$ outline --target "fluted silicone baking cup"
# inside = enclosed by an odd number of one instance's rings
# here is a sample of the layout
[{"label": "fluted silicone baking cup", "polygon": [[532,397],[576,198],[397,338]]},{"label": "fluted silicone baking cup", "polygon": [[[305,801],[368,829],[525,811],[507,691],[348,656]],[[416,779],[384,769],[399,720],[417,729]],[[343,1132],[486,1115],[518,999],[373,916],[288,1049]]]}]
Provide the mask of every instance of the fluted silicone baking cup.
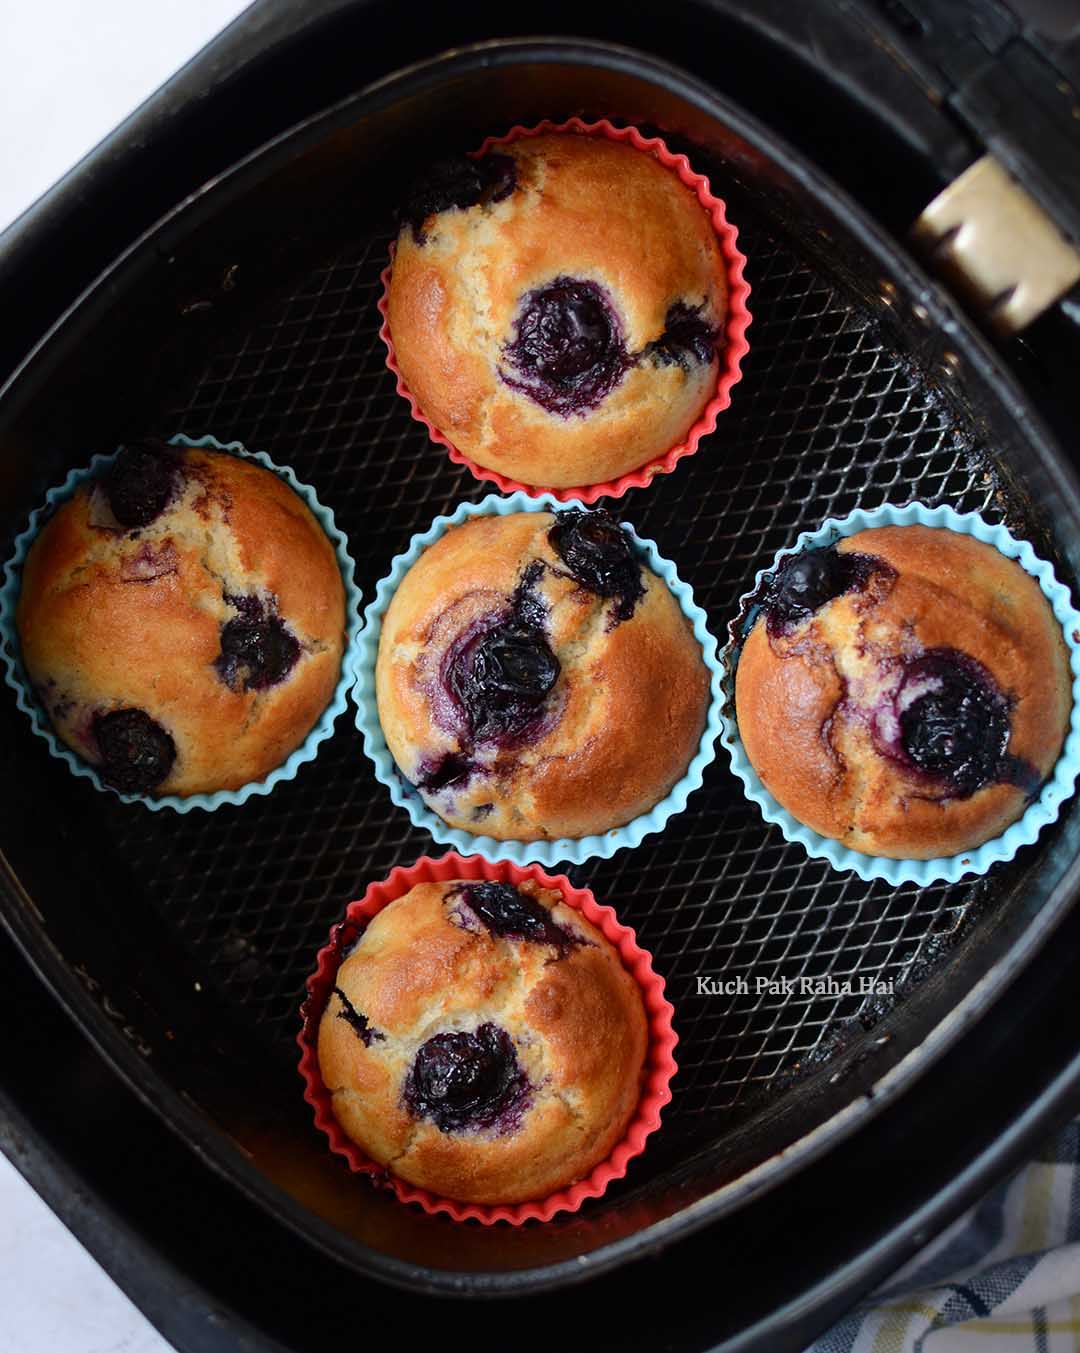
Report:
[{"label": "fluted silicone baking cup", "polygon": [[[629,1161],[643,1152],[647,1138],[659,1127],[661,1110],[671,1099],[670,1082],[677,1069],[673,1053],[678,1040],[672,1025],[673,1008],[664,996],[664,980],[654,971],[650,954],[639,946],[633,931],[619,922],[613,908],[598,904],[590,890],[575,888],[564,875],[550,876],[534,865],[521,867],[507,861],[493,863],[476,856],[465,858],[452,851],[439,858],[423,857],[410,867],[396,867],[385,880],[370,884],[361,900],[349,904],[344,920],[332,929],[329,943],[318,953],[316,970],[307,980],[308,996],[301,1009],[303,1025],[297,1039],[301,1052],[299,1068],[305,1084],[304,1098],[314,1109],[316,1126],[328,1137],[331,1150],[345,1158],[353,1171],[370,1175],[390,1188],[402,1202],[417,1204],[430,1214],[443,1213],[458,1221],[475,1220],[488,1225],[503,1221],[516,1225],[532,1220],[547,1221],[560,1212],[576,1212],[586,1200],[601,1196],[611,1181],[625,1176]],[[560,892],[567,905],[578,909],[613,945],[641,990],[650,1031],[641,1099],[626,1132],[611,1154],[583,1179],[540,1200],[507,1205],[477,1205],[442,1197],[405,1181],[370,1159],[343,1131],[333,1114],[331,1096],[321,1079],[316,1051],[318,1026],[340,962],[375,914],[419,883],[478,878],[517,885],[526,879]]]},{"label": "fluted silicone baking cup", "polygon": [[684,809],[689,795],[701,786],[705,768],[715,757],[715,740],[719,732],[722,669],[715,640],[708,631],[706,614],[694,600],[691,588],[679,578],[674,565],[662,557],[653,541],[640,537],[629,523],[620,523],[628,531],[643,562],[666,583],[690,623],[710,673],[710,706],[699,747],[680,782],[649,812],[603,834],[538,841],[503,841],[451,827],[425,804],[418,790],[400,774],[387,745],[378,716],[375,682],[375,671],[383,617],[401,580],[423,552],[453,526],[482,515],[566,510],[585,506],[580,502],[560,503],[547,493],[536,499],[519,490],[507,498],[491,494],[478,503],[462,503],[452,515],[437,517],[426,531],[413,537],[405,552],[394,558],[389,574],[378,583],[375,595],[365,612],[365,622],[358,647],[356,688],[357,722],[378,780],[388,788],[393,802],[406,810],[414,825],[428,831],[435,841],[466,853],[479,852],[491,860],[511,860],[521,865],[531,861],[550,866],[562,862],[579,864],[590,858],[609,858],[619,849],[638,846],[647,834],[661,831],[670,817]]},{"label": "fluted silicone baking cup", "polygon": [[355,652],[360,626],[361,593],[354,581],[354,565],[345,535],[337,528],[332,511],[320,503],[313,489],[301,482],[290,468],[276,465],[264,452],[249,452],[238,442],[221,443],[211,436],[192,439],[180,434],[168,440],[173,445],[188,448],[217,450],[254,461],[283,479],[304,500],[334,546],[346,593],[346,642],[340,677],[331,700],[303,743],[263,780],[251,782],[235,790],[220,790],[210,794],[148,796],[123,793],[105,783],[91,766],[57,738],[35,694],[20,657],[16,615],[23,563],[35,536],[58,506],[69,499],[80,485],[92,479],[113,462],[118,452],[95,455],[87,467],[73,469],[62,483],[48,492],[43,505],[31,513],[28,526],[15,540],[12,557],[6,563],[0,597],[0,653],[6,668],[5,682],[15,691],[19,707],[29,716],[35,732],[45,741],[53,755],[66,763],[75,775],[87,779],[99,790],[113,794],[125,802],[140,802],[154,810],[169,808],[183,814],[194,809],[212,810],[225,804],[238,805],[254,795],[267,795],[278,783],[294,778],[300,766],[314,759],[320,744],[332,735],[335,722],[346,708],[348,694],[354,680]]},{"label": "fluted silicone baking cup", "polygon": [[[742,782],[748,798],[757,805],[766,821],[779,827],[784,839],[801,845],[811,857],[827,860],[837,870],[854,872],[864,880],[882,879],[895,886],[910,883],[922,886],[941,881],[954,882],[964,876],[985,874],[995,863],[1011,860],[1022,846],[1033,844],[1041,831],[1058,817],[1062,804],[1073,794],[1080,765],[1080,615],[1072,604],[1069,590],[1056,579],[1052,567],[1037,556],[1029,543],[1015,538],[1003,525],[991,525],[975,513],[961,514],[946,506],[931,507],[917,502],[900,507],[885,505],[873,510],[858,509],[842,519],[829,519],[817,530],[800,534],[794,546],[779,551],[771,564],[756,575],[754,588],[740,599],[739,611],[722,654],[725,669],[721,740],[730,755],[732,769]],[[831,545],[839,539],[873,527],[919,525],[946,529],[975,537],[1015,560],[1038,582],[1060,625],[1070,654],[1073,706],[1063,752],[1040,792],[1021,817],[1000,835],[969,852],[927,860],[899,860],[856,851],[813,831],[783,809],[758,778],[739,739],[734,699],[734,678],[740,648],[759,614],[763,580],[772,576],[785,558],[806,549]]]},{"label": "fluted silicone baking cup", "polygon": [[575,499],[588,504],[602,497],[620,498],[628,489],[646,487],[657,475],[670,473],[678,461],[695,453],[702,438],[714,432],[719,414],[731,405],[731,390],[741,377],[741,362],[750,348],[745,335],[752,318],[747,303],[751,290],[743,275],[746,259],[737,246],[738,229],[727,221],[725,203],[712,193],[708,178],[693,171],[685,154],[673,154],[659,137],[645,137],[634,127],[615,127],[608,119],[587,123],[576,117],[558,124],[546,120],[532,127],[516,126],[504,135],[488,137],[471,156],[476,159],[498,146],[543,134],[564,133],[598,136],[625,143],[653,156],[693,191],[712,222],[727,266],[728,298],[723,347],[719,354],[719,369],[715,393],[681,442],[635,470],[603,483],[571,488],[545,488],[522,483],[483,466],[466,456],[426,417],[406,385],[395,356],[387,318],[387,301],[394,253],[381,276],[383,290],[378,306],[383,321],[379,331],[388,353],[387,365],[396,378],[396,391],[408,401],[413,417],[424,426],[432,440],[446,448],[452,461],[467,468],[476,479],[493,483],[503,492],[548,493],[563,503]]}]

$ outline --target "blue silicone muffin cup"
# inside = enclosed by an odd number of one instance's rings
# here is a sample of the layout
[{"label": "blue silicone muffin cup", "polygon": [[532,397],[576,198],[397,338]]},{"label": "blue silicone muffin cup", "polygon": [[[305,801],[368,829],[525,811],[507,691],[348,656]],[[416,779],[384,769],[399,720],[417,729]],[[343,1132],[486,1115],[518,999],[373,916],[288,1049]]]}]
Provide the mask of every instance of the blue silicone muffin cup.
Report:
[{"label": "blue silicone muffin cup", "polygon": [[429,832],[436,842],[453,846],[461,854],[477,853],[493,861],[510,860],[517,864],[538,863],[547,866],[562,862],[579,864],[590,858],[608,858],[621,849],[638,846],[647,834],[661,831],[670,817],[684,809],[689,795],[701,785],[705,768],[715,757],[715,741],[720,729],[721,668],[715,640],[708,631],[706,613],[695,603],[691,588],[679,579],[674,565],[661,557],[653,541],[641,538],[628,523],[622,523],[644,563],[667,584],[691,624],[710,674],[710,707],[700,745],[683,778],[650,812],[602,835],[535,841],[504,841],[451,827],[425,804],[417,789],[399,772],[388,748],[378,717],[375,687],[375,670],[383,617],[398,584],[423,551],[452,527],[480,515],[585,509],[581,501],[558,502],[550,493],[533,497],[518,491],[509,496],[489,495],[478,503],[463,503],[452,515],[437,517],[427,531],[412,538],[406,551],[393,560],[389,574],[379,582],[373,602],[368,605],[358,651],[357,677],[354,698],[358,707],[357,722],[378,780],[387,787],[394,803],[406,810],[413,824]]},{"label": "blue silicone muffin cup", "polygon": [[[769,567],[758,572],[753,589],[741,598],[738,620],[722,655],[725,669],[721,740],[730,755],[732,769],[767,822],[777,825],[786,840],[800,844],[812,858],[825,859],[840,871],[852,871],[865,880],[882,879],[893,885],[908,883],[922,885],[985,873],[995,863],[1012,859],[1020,847],[1034,842],[1042,829],[1057,819],[1063,803],[1073,794],[1080,763],[1080,614],[1074,609],[1068,589],[1056,579],[1051,566],[1037,557],[1029,543],[1015,539],[1002,525],[990,525],[975,513],[960,514],[948,507],[914,503],[901,507],[886,505],[873,510],[858,509],[843,519],[828,519],[817,531],[801,533],[794,546],[779,551]],[[814,832],[784,810],[763,785],[748,760],[740,740],[734,709],[734,677],[742,642],[751,629],[761,608],[753,600],[761,595],[763,579],[770,577],[785,558],[804,549],[831,545],[840,538],[873,527],[915,524],[943,528],[978,538],[1019,563],[1038,582],[1060,624],[1070,653],[1073,703],[1070,726],[1061,755],[1038,796],[1021,817],[1001,835],[963,854],[927,860],[900,860],[861,853]]]},{"label": "blue silicone muffin cup", "polygon": [[213,810],[225,804],[239,805],[253,795],[267,795],[278,783],[294,778],[301,765],[314,759],[320,744],[332,735],[335,722],[347,706],[347,696],[354,680],[355,652],[361,623],[360,614],[361,593],[354,582],[354,565],[345,535],[336,527],[332,511],[320,503],[313,489],[300,482],[290,468],[276,465],[263,452],[249,452],[238,442],[221,443],[209,435],[194,440],[180,434],[169,439],[174,446],[222,451],[257,462],[285,481],[306,503],[334,545],[346,592],[346,642],[340,677],[331,700],[303,743],[264,779],[235,789],[186,796],[166,795],[155,797],[122,793],[103,782],[93,767],[55,737],[45,711],[41,708],[20,658],[16,624],[16,611],[23,563],[34,537],[59,504],[69,499],[80,485],[96,476],[115,459],[117,452],[96,455],[87,467],[72,470],[63,483],[48,492],[44,504],[31,514],[27,528],[15,539],[13,554],[5,566],[0,596],[0,653],[6,668],[6,682],[15,691],[19,707],[29,715],[34,731],[44,739],[53,755],[66,762],[75,775],[90,780],[94,787],[130,803],[139,802],[154,810],[169,808],[183,814],[194,809]]}]

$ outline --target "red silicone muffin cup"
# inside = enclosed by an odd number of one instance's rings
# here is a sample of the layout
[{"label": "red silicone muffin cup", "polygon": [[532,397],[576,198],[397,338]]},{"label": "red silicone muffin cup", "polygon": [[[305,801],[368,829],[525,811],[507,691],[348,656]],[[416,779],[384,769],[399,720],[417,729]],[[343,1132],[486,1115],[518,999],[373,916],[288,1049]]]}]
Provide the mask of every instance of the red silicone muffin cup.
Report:
[{"label": "red silicone muffin cup", "polygon": [[[670,1082],[677,1069],[672,1053],[678,1039],[672,1027],[673,1008],[663,995],[664,981],[653,969],[650,954],[638,945],[633,931],[619,922],[612,907],[598,905],[590,891],[574,887],[564,875],[549,875],[535,865],[522,867],[509,862],[491,863],[478,856],[463,857],[452,851],[439,858],[423,857],[410,867],[396,867],[385,880],[370,884],[361,900],[350,903],[343,921],[331,929],[330,941],[318,954],[316,970],[307,980],[308,996],[301,1009],[303,1026],[297,1040],[301,1049],[300,1073],[305,1083],[304,1099],[314,1108],[316,1126],[327,1135],[332,1151],[345,1157],[353,1171],[368,1174],[391,1189],[401,1201],[418,1204],[429,1214],[444,1213],[458,1221],[473,1220],[488,1224],[502,1221],[517,1225],[530,1220],[549,1221],[556,1213],[577,1211],[585,1200],[601,1196],[611,1180],[624,1177],[629,1161],[643,1151],[647,1137],[659,1126],[661,1109],[671,1100]],[[318,1025],[343,957],[375,914],[420,883],[454,879],[482,879],[516,884],[528,879],[560,892],[567,905],[578,909],[618,950],[625,966],[641,988],[649,1024],[649,1041],[641,1100],[624,1136],[606,1160],[595,1166],[587,1177],[540,1200],[507,1205],[477,1205],[441,1197],[398,1178],[365,1155],[343,1132],[331,1110],[331,1098],[321,1079],[316,1052]]]},{"label": "red silicone muffin cup", "polygon": [[738,230],[726,220],[725,202],[713,195],[707,178],[692,171],[687,156],[673,154],[659,137],[646,138],[634,127],[618,128],[606,120],[588,123],[576,117],[558,125],[547,120],[531,128],[516,126],[501,137],[488,137],[472,156],[476,159],[498,146],[541,134],[571,132],[625,142],[654,157],[677,175],[695,194],[710,217],[727,265],[728,307],[716,391],[682,442],[635,470],[604,483],[567,488],[523,484],[482,466],[465,455],[425,416],[407,387],[397,364],[387,318],[388,292],[393,263],[393,245],[390,262],[380,277],[384,288],[377,308],[382,316],[380,335],[388,351],[387,364],[396,379],[396,391],[408,401],[413,417],[424,425],[433,441],[446,447],[453,462],[465,466],[476,479],[494,483],[504,494],[520,490],[533,497],[547,492],[563,503],[572,499],[591,504],[601,497],[620,498],[628,489],[647,486],[656,475],[670,473],[678,461],[695,453],[702,438],[714,432],[719,414],[731,404],[731,389],[741,377],[741,360],[750,349],[745,334],[752,317],[746,303],[751,290],[744,277],[745,257],[737,247]]}]

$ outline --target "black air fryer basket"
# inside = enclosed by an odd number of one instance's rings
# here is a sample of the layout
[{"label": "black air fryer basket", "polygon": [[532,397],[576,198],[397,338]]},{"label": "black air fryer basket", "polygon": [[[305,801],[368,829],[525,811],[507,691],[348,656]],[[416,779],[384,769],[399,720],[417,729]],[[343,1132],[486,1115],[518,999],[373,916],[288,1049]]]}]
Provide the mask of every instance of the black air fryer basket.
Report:
[{"label": "black air fryer basket", "polygon": [[[1073,588],[1080,565],[1080,501],[1074,467],[1051,427],[1064,414],[1074,301],[1038,261],[1074,237],[1080,214],[1080,127],[1066,98],[1068,53],[997,5],[683,3],[667,11],[550,8],[525,20],[461,5],[404,12],[382,4],[257,5],[0,242],[0,292],[13,319],[0,349],[3,551],[47,489],[93,453],[147,432],[236,439],[296,469],[347,531],[366,600],[414,531],[488,490],[434,447],[393,388],[375,309],[402,182],[421,164],[516,124],[584,115],[656,129],[710,178],[740,233],[754,313],[743,377],[713,436],[671,474],[611,505],[676,561],[720,636],[759,567],[829,515],[914,499],[974,511],[1026,538]],[[569,1311],[604,1302],[625,1343],[703,1349],[729,1337],[792,1348],[919,1243],[1075,1102],[1066,980],[1080,844],[1077,804],[1011,862],[961,884],[895,888],[834,871],[764,824],[719,753],[686,811],[637,848],[569,871],[632,926],[666,980],[680,1039],[673,1103],[629,1175],[575,1215],[517,1228],[460,1225],[396,1203],[330,1156],[301,1097],[295,1038],[304,984],[331,926],[368,883],[436,848],[376,782],[350,715],[297,778],[241,806],[174,816],[100,794],[51,756],[9,694],[0,705],[4,741],[2,919],[18,947],[113,1069],[87,1075],[118,1106],[97,1157],[130,1138],[129,1184],[151,1154],[170,1163],[137,1186],[175,1216],[170,1276],[161,1277],[154,1220],[132,1220],[127,1279],[178,1342],[194,1335],[160,1313],[154,1283],[198,1293],[214,1237],[184,1243],[193,1195],[204,1189],[238,1241],[264,1249],[277,1333],[305,1349],[360,1311],[391,1313],[405,1286],[417,1329],[465,1330],[480,1347],[499,1347],[507,1306],[446,1299],[517,1295],[517,1321],[548,1291]],[[1003,166],[1035,232],[997,292],[931,213],[910,241],[904,232],[932,197],[989,148]],[[94,1155],[56,1138],[47,1100],[14,1057],[4,1099],[40,1151],[34,1180],[100,1251],[128,1230],[89,1231],[69,1203],[79,1170],[109,1208],[125,1181],[95,1179]],[[630,1295],[650,1273],[674,1299],[662,1336],[630,1307]],[[756,994],[754,978],[835,979],[831,995]],[[698,976],[748,978],[748,994],[698,995]],[[727,1296],[685,1281],[722,1255]],[[204,1300],[245,1308],[249,1290],[238,1275]],[[325,1295],[313,1314],[299,1294],[298,1273]],[[1017,298],[1043,286],[1043,303],[1017,320]],[[863,978],[895,994],[842,994]],[[32,1007],[25,975],[8,985]]]}]

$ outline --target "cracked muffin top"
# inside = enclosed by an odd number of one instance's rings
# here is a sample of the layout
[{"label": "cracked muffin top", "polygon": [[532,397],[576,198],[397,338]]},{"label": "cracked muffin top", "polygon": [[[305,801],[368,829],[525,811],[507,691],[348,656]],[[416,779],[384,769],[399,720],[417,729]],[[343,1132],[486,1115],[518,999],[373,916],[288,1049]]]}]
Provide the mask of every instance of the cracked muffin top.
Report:
[{"label": "cracked muffin top", "polygon": [[21,655],[31,681],[59,737],[122,793],[187,795],[233,788],[264,778],[301,743],[329,702],[340,674],[345,638],[345,593],[334,547],[305,503],[283,480],[257,463],[221,452],[179,448],[154,440],[126,445],[106,470],[59,507],[33,542],[24,566],[17,616]]},{"label": "cracked muffin top", "polygon": [[477,834],[512,840],[576,838],[621,826],[660,802],[685,772],[700,743],[709,700],[707,667],[689,623],[666,584],[641,563],[630,536],[604,511],[484,515],[450,529],[418,558],[400,583],[383,619],[376,670],[378,713],[387,744],[400,770],[445,822]]},{"label": "cracked muffin top", "polygon": [[477,159],[463,157],[436,165],[417,183],[403,208],[387,301],[387,319],[398,366],[421,411],[458,449],[481,465],[530,485],[561,487],[602,483],[647,464],[682,441],[715,391],[727,308],[727,268],[709,216],[692,190],[649,153],[601,137],[563,133],[523,138]]},{"label": "cracked muffin top", "polygon": [[806,825],[857,850],[885,857],[923,859],[955,855],[995,837],[1022,814],[1058,761],[1073,705],[1068,653],[1058,624],[1037,582],[1020,565],[979,539],[949,530],[916,525],[870,529],[840,540],[835,547],[804,551],[785,560],[768,588],[762,610],[738,658],[735,711],[742,745],[762,782],[784,808]]},{"label": "cracked muffin top", "polygon": [[610,942],[557,892],[528,880],[517,886],[499,882],[457,881],[420,884],[378,913],[340,966],[318,1030],[317,1051],[322,1078],[343,1131],[377,1162],[413,1184],[461,1201],[498,1205],[541,1198],[586,1176],[621,1140],[640,1100],[648,1034],[642,993]]}]

